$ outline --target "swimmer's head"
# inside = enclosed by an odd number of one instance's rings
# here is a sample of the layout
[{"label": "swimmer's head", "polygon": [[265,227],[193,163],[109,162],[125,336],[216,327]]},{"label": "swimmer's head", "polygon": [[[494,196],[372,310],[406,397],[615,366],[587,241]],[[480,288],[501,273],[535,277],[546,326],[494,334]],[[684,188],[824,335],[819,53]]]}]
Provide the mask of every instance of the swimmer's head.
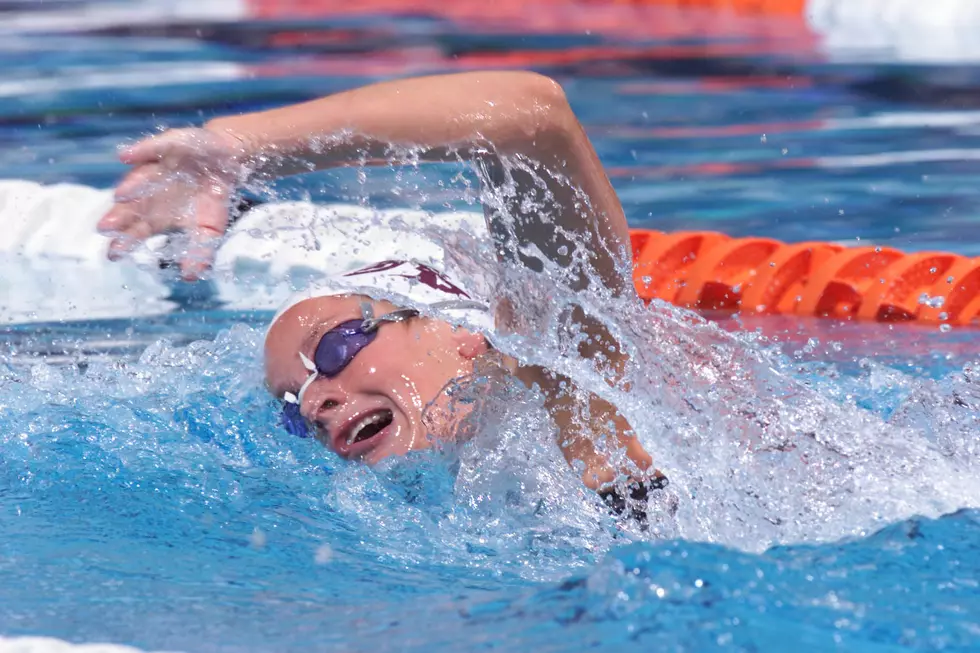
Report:
[{"label": "swimmer's head", "polygon": [[[455,380],[473,373],[474,361],[490,348],[481,330],[458,327],[459,322],[489,323],[489,313],[458,287],[423,265],[391,262],[356,272],[336,283],[294,298],[277,314],[267,334],[265,348],[266,381],[272,393],[283,400],[287,426],[310,431],[341,456],[375,462],[387,457],[430,447],[431,425],[422,421],[426,410]],[[388,295],[401,295],[406,301],[397,304],[351,291],[353,287],[369,288]]]}]

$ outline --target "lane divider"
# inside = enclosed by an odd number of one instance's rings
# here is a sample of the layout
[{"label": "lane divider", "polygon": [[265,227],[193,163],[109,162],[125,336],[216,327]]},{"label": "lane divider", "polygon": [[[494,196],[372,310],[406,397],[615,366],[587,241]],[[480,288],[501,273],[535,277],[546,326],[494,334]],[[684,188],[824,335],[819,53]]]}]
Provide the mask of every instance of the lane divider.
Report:
[{"label": "lane divider", "polygon": [[789,244],[767,238],[733,238],[717,232],[703,231],[667,233],[638,229],[630,230],[634,259],[634,285],[645,301],[657,299],[700,311],[829,317],[843,320],[914,321],[965,326],[980,322],[980,259],[942,252],[907,253],[888,247],[844,247],[834,243],[812,242]]},{"label": "lane divider", "polygon": [[808,6],[808,0],[624,0],[636,4],[667,5],[690,8],[695,7],[699,8],[724,9],[749,13],[781,14],[788,15],[802,15]]}]

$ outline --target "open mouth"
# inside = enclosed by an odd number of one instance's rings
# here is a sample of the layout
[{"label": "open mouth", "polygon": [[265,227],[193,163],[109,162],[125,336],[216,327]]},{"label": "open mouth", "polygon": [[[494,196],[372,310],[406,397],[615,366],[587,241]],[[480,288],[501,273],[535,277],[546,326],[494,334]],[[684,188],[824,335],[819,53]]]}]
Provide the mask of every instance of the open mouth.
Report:
[{"label": "open mouth", "polygon": [[391,410],[383,409],[370,413],[359,420],[351,427],[346,439],[347,447],[369,439],[377,435],[392,423],[393,419],[393,414]]}]

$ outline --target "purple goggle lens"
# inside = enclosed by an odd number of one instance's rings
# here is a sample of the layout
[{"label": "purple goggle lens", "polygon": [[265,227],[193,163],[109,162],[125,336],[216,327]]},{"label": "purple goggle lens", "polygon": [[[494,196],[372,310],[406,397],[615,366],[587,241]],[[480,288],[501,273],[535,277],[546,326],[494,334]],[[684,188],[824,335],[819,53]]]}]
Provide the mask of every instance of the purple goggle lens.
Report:
[{"label": "purple goggle lens", "polygon": [[358,319],[345,322],[325,333],[321,338],[316,348],[313,360],[318,374],[330,378],[340,373],[364,347],[371,343],[377,337],[377,330],[365,331],[363,327],[364,319]]}]

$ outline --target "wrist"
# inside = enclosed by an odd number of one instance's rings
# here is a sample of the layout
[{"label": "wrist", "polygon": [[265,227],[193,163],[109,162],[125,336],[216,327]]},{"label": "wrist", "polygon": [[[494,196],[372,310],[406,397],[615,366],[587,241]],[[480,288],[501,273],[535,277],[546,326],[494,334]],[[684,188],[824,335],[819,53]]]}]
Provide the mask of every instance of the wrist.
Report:
[{"label": "wrist", "polygon": [[[273,112],[274,111],[216,118],[204,124],[203,129],[219,138],[236,153],[236,160],[246,169],[248,178],[259,176],[270,178],[282,177],[332,166],[333,162],[326,152],[333,149],[309,135],[302,125],[292,125],[288,128],[283,128],[282,123],[290,124]],[[319,142],[319,147],[312,147]]]},{"label": "wrist", "polygon": [[235,124],[233,118],[218,118],[206,122],[201,128],[218,140],[222,148],[231,155],[233,162],[247,169],[254,169],[254,164],[261,156],[263,149],[255,137]]}]

